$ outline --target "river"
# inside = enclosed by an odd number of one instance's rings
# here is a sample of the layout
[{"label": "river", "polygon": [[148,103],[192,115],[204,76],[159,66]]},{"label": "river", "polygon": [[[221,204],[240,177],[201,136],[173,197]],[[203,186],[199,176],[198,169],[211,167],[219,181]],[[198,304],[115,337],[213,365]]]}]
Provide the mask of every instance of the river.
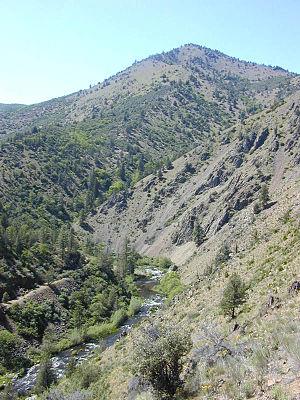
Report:
[{"label": "river", "polygon": [[[107,337],[98,342],[91,342],[85,343],[79,346],[68,349],[57,354],[51,359],[53,371],[57,379],[59,379],[63,377],[72,358],[79,364],[93,356],[98,349],[102,351],[111,346],[122,337],[127,334],[128,331],[141,320],[150,315],[151,312],[162,305],[163,301],[162,297],[153,290],[157,284],[162,275],[161,271],[155,268],[146,268],[147,277],[140,278],[136,283],[141,296],[145,300],[139,312],[134,316],[130,318],[119,328],[118,332]],[[34,388],[39,370],[39,364],[36,364],[27,370],[26,374],[20,378],[16,378],[13,382],[13,386],[19,395],[26,395]]]}]

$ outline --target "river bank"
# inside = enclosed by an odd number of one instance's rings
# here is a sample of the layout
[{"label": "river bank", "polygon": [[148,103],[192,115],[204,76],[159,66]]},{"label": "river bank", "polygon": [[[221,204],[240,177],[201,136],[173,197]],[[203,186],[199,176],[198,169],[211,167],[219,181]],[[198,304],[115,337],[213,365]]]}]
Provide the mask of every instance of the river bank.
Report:
[{"label": "river bank", "polygon": [[[148,316],[157,308],[161,306],[164,298],[155,292],[155,288],[163,274],[159,269],[150,267],[145,269],[143,274],[138,273],[138,278],[135,283],[139,291],[140,296],[144,301],[138,313],[128,319],[118,328],[116,332],[107,336],[101,340],[87,342],[60,352],[51,358],[52,370],[57,379],[62,378],[65,374],[68,367],[71,361],[77,365],[94,356],[97,351],[103,351],[125,336],[132,328],[144,318]],[[31,392],[35,386],[40,367],[38,363],[27,370],[24,376],[13,380],[13,386],[19,395],[25,395]]]}]

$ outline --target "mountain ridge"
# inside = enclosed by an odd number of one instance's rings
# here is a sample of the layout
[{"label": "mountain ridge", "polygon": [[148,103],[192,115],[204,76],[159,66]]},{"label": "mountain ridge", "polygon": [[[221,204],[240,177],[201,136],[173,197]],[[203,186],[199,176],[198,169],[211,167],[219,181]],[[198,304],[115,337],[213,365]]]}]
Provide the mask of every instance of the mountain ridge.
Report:
[{"label": "mountain ridge", "polygon": [[[206,61],[208,69],[214,67],[219,74],[221,69],[225,70],[221,73],[224,73],[229,70],[234,74],[243,77],[250,73],[250,80],[262,79],[268,71],[268,77],[287,77],[291,78],[297,75],[284,70],[244,61],[226,55],[220,52],[196,45],[185,45],[162,54],[151,56],[138,62],[98,84],[86,89],[40,103],[27,106],[23,108],[21,117],[26,128],[30,129],[36,124],[51,123],[51,118],[47,115],[54,112],[58,113],[56,119],[61,122],[66,119],[67,124],[82,120],[86,116],[90,117],[99,113],[98,108],[107,108],[105,102],[117,101],[119,95],[128,96],[128,90],[130,90],[131,95],[141,93],[145,90],[149,90],[149,86],[157,79],[155,76],[157,68],[160,74],[167,76],[163,79],[188,79],[190,69],[185,67],[193,58],[201,64],[194,66],[201,69],[202,63]],[[0,119],[0,131],[6,131],[11,132],[15,129],[20,127],[17,112],[7,121]],[[141,86],[141,79],[145,80],[145,74],[151,79],[148,83],[147,78]],[[136,86],[134,81],[139,81],[140,85]],[[176,65],[180,66],[180,70],[176,71]],[[83,113],[81,107],[87,108]]]}]

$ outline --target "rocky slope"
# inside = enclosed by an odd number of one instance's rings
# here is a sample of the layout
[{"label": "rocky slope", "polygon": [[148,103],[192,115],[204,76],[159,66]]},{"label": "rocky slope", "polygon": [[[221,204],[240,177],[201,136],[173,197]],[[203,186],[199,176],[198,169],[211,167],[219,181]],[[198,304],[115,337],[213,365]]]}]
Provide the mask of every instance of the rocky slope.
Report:
[{"label": "rocky slope", "polygon": [[243,229],[247,230],[251,219],[251,211],[264,183],[270,187],[271,202],[268,206],[276,209],[278,200],[285,198],[287,188],[299,180],[299,103],[300,93],[296,92],[274,109],[264,111],[229,129],[222,131],[220,139],[210,146],[205,143],[173,162],[173,166],[159,174],[149,176],[141,181],[130,192],[122,192],[114,196],[100,207],[96,215],[90,218],[89,223],[93,229],[96,240],[105,241],[114,250],[120,250],[126,237],[136,246],[137,250],[149,255],[160,254],[168,255],[178,264],[183,264],[192,258],[198,250],[193,237],[196,225],[200,224],[204,231],[203,246],[200,247],[200,253],[206,248],[212,248],[213,244],[225,240],[228,235],[228,226],[236,230],[235,236],[241,236]]},{"label": "rocky slope", "polygon": [[[0,142],[1,187],[0,204],[3,225],[0,229],[0,255],[5,253],[4,278],[7,282],[11,280],[10,271],[14,270],[13,281],[17,281],[11,296],[21,285],[32,288],[40,265],[45,265],[46,273],[51,263],[41,260],[44,256],[34,246],[41,236],[52,246],[48,253],[54,255],[61,228],[79,223],[89,230],[85,217],[99,208],[104,211],[117,201],[117,208],[124,208],[133,190],[132,204],[139,202],[140,206],[122,214],[127,225],[137,232],[143,231],[136,246],[142,251],[165,252],[176,259],[184,255],[182,263],[194,250],[187,242],[196,219],[187,209],[192,195],[198,189],[198,194],[192,198],[195,203],[193,212],[209,236],[216,228],[217,218],[228,219],[229,210],[221,210],[225,195],[220,194],[215,215],[203,215],[209,188],[213,194],[214,189],[225,184],[238,165],[243,169],[244,158],[238,154],[238,135],[250,135],[247,146],[258,146],[265,138],[268,144],[274,128],[259,124],[251,128],[251,115],[265,115],[271,106],[270,118],[286,96],[296,95],[299,84],[299,77],[277,67],[269,67],[241,61],[212,50],[194,45],[187,45],[166,53],[149,57],[102,83],[87,90],[31,106],[1,106],[0,111],[0,129],[9,139]],[[100,240],[113,235],[106,231],[114,227],[109,214],[103,221],[103,233],[98,234]],[[32,249],[33,259],[25,266],[16,262],[23,251]],[[171,167],[169,161],[184,156],[174,163],[175,167],[164,173],[159,172],[156,179],[148,175],[153,171]],[[133,185],[144,176],[148,176],[134,191]],[[58,260],[54,272],[64,267],[63,261]],[[166,195],[173,199],[166,208]],[[117,236],[124,237],[127,227]],[[185,167],[185,157],[192,161]],[[253,193],[258,187],[251,183]],[[242,205],[232,204],[235,208]],[[182,220],[183,214],[188,220]]]},{"label": "rocky slope", "polygon": [[[94,239],[106,242],[109,248],[115,250],[121,249],[127,237],[141,253],[168,255],[179,265],[179,272],[186,285],[185,291],[155,317],[149,323],[165,322],[177,326],[179,330],[186,329],[192,333],[193,345],[184,375],[185,388],[181,398],[192,399],[298,399],[300,383],[299,376],[299,320],[300,204],[299,200],[300,186],[300,92],[289,96],[278,106],[255,115],[229,129],[223,131],[218,142],[209,148],[200,146],[173,162],[173,167],[160,174],[149,176],[137,184],[129,194],[120,194],[101,206],[96,215],[89,219]],[[152,392],[140,383],[128,369],[132,358],[138,333],[133,332],[117,346],[102,355],[100,364],[103,371],[110,371],[100,377],[107,384],[107,399],[154,399]],[[229,278],[236,271],[247,285],[247,299],[234,320],[223,316],[220,310],[220,301]],[[201,240],[197,240],[197,223],[203,228]],[[267,186],[270,196],[262,203],[262,194]],[[93,392],[97,390],[100,379],[90,386]],[[222,255],[224,243],[228,249],[226,258]]]}]

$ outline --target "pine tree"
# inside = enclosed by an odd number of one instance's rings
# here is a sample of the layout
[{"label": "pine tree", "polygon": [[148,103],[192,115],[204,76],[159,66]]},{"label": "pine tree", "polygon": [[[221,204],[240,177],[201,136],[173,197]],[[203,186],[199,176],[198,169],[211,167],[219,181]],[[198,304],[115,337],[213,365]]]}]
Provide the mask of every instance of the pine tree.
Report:
[{"label": "pine tree", "polygon": [[173,169],[173,165],[169,157],[168,157],[166,161],[166,166],[167,170],[169,170]]},{"label": "pine tree", "polygon": [[243,304],[245,302],[246,292],[246,287],[237,273],[234,273],[229,280],[229,281],[223,292],[223,297],[220,304],[221,309],[224,315],[229,315],[232,319],[235,318],[235,312],[236,308]]},{"label": "pine tree", "polygon": [[215,266],[217,269],[220,268],[221,265],[227,262],[230,258],[230,249],[227,243],[223,243],[215,257]]}]

